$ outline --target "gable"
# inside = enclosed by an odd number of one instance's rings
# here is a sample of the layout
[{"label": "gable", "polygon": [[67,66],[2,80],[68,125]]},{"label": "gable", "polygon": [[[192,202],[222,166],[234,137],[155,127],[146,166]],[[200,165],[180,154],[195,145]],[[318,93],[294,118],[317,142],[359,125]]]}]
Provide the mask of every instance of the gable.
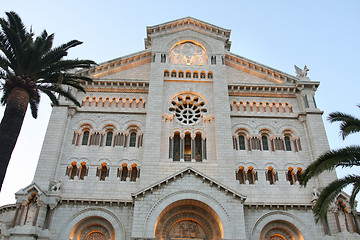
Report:
[{"label": "gable", "polygon": [[153,38],[161,37],[161,36],[189,29],[202,34],[203,35],[207,35],[222,41],[226,50],[230,50],[231,42],[229,41],[231,30],[222,28],[208,23],[191,17],[186,17],[179,19],[173,21],[153,26],[147,27],[147,37],[145,40],[145,48],[147,49],[152,47]]},{"label": "gable", "polygon": [[242,202],[246,200],[246,196],[241,194],[221,183],[196,170],[191,167],[188,167],[180,171],[171,175],[164,179],[152,184],[145,188],[137,192],[132,194],[132,197],[136,199],[139,196],[145,196],[148,194],[153,194],[154,192],[166,190],[172,192],[174,191],[189,190],[208,192],[210,194],[217,194],[221,193],[227,195],[228,193],[232,197],[240,199]]}]

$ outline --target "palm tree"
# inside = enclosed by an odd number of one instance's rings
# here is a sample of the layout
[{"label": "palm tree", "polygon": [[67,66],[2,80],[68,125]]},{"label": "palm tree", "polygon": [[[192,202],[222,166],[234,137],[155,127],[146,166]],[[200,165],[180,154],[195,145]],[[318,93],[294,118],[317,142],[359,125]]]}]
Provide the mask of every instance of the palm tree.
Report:
[{"label": "palm tree", "polygon": [[90,78],[76,75],[74,70],[79,69],[88,68],[95,64],[92,60],[68,60],[64,59],[69,49],[82,44],[80,41],[74,40],[52,49],[54,37],[54,34],[48,35],[45,29],[41,34],[35,38],[32,30],[27,31],[20,17],[14,12],[6,12],[7,18],[0,18],[0,90],[2,93],[1,104],[6,106],[2,120],[0,124],[0,191],[2,186],[6,171],[9,162],[20,131],[28,105],[30,105],[32,116],[36,119],[40,96],[40,92],[46,94],[50,99],[53,105],[58,105],[58,95],[63,96],[80,106],[79,102],[66,90],[62,87],[65,85],[84,91],[80,84],[84,81],[91,81]]},{"label": "palm tree", "polygon": [[[360,146],[355,145],[339,149],[328,151],[321,155],[318,159],[308,166],[301,178],[300,183],[301,185],[306,186],[310,179],[325,171],[329,171],[333,170],[337,167],[347,167],[360,166]],[[354,206],[355,198],[360,189],[360,175],[348,175],[332,182],[322,190],[313,209],[316,221],[324,218],[329,207],[345,186],[353,185],[353,189],[350,198],[350,204],[353,209]],[[351,115],[339,112],[334,112],[329,114],[328,119],[331,123],[336,122],[340,122],[340,134],[344,140],[349,134],[360,132],[360,119],[357,118]]]}]

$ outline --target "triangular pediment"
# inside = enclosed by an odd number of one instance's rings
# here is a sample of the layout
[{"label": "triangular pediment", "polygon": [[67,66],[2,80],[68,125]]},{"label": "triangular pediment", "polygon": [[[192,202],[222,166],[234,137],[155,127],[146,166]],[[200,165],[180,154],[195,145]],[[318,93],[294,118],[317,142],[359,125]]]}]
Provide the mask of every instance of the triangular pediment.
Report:
[{"label": "triangular pediment", "polygon": [[169,182],[175,182],[180,180],[181,179],[186,175],[192,175],[196,177],[201,179],[203,182],[208,184],[208,186],[213,187],[211,186],[217,187],[219,191],[223,192],[226,194],[230,194],[234,197],[235,197],[239,198],[242,202],[246,200],[246,196],[241,194],[212,178],[189,166],[157,182],[156,182],[141,190],[132,194],[132,198],[137,198],[139,196],[143,196],[147,194],[149,194],[162,188],[169,184]]},{"label": "triangular pediment", "polygon": [[21,189],[14,194],[17,195],[26,195],[32,191],[36,191],[38,194],[42,194],[45,193],[37,184],[33,182],[33,183],[30,184],[24,188]]},{"label": "triangular pediment", "polygon": [[164,23],[152,26],[147,26],[147,37],[145,40],[145,49],[151,48],[152,44],[152,38],[174,33],[176,32],[183,31],[189,29],[214,38],[221,40],[225,43],[225,49],[230,51],[231,42],[229,41],[231,30],[222,28],[212,24],[190,17],[183,18]]}]

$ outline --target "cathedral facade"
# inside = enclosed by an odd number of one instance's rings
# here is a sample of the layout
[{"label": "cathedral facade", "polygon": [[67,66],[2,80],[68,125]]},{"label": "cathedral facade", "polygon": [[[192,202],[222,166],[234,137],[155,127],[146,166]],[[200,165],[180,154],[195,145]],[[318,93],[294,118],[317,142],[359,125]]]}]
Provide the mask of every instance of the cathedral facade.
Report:
[{"label": "cathedral facade", "polygon": [[[322,119],[322,112],[316,105],[314,96],[319,83],[307,78],[307,68],[299,69],[296,77],[230,52],[230,30],[189,17],[146,28],[145,50],[109,61],[80,73],[93,78],[93,82],[84,84],[86,93],[71,91],[83,107],[77,107],[66,99],[60,99],[60,105],[53,108],[33,183],[16,193],[17,204],[0,207],[1,239],[108,240],[173,239],[242,240],[339,239],[341,234],[356,238],[358,230],[356,215],[350,212],[340,212],[335,204],[324,221],[315,224],[312,207],[320,189],[337,178],[334,172],[321,175],[305,188],[299,186],[299,177],[305,168],[329,147]],[[338,199],[348,205],[348,196],[342,193]]]}]

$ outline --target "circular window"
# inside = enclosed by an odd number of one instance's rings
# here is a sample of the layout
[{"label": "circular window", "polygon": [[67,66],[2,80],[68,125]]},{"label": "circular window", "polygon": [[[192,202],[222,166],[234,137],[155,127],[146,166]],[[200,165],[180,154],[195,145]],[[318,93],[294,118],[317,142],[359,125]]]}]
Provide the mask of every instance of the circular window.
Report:
[{"label": "circular window", "polygon": [[185,95],[183,96],[179,96],[175,98],[171,101],[171,106],[169,107],[169,111],[173,113],[175,118],[178,122],[182,124],[189,125],[198,123],[201,119],[202,114],[206,113],[207,111],[204,101],[203,101],[196,96]]}]

